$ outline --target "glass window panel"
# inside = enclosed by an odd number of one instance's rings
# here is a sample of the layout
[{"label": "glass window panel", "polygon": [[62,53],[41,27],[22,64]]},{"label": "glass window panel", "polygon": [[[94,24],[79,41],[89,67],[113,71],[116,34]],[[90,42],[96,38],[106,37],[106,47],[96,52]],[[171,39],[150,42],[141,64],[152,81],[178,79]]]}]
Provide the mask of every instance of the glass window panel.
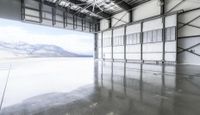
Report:
[{"label": "glass window panel", "polygon": [[175,27],[172,27],[171,30],[171,40],[175,40],[176,36],[175,30],[176,32]]},{"label": "glass window panel", "polygon": [[171,28],[166,28],[165,31],[165,37],[166,41],[169,41],[171,36],[170,29]]},{"label": "glass window panel", "polygon": [[158,43],[160,41],[162,41],[162,30],[160,29],[161,30],[157,30],[157,39]]},{"label": "glass window panel", "polygon": [[153,32],[153,42],[157,42],[157,31],[155,29]]},{"label": "glass window panel", "polygon": [[138,42],[139,44],[140,42],[140,33],[137,34]]},{"label": "glass window panel", "polygon": [[148,42],[152,42],[152,31],[149,31],[148,34]]},{"label": "glass window panel", "polygon": [[146,43],[148,38],[147,37],[147,32],[144,32],[143,35],[143,43]]}]

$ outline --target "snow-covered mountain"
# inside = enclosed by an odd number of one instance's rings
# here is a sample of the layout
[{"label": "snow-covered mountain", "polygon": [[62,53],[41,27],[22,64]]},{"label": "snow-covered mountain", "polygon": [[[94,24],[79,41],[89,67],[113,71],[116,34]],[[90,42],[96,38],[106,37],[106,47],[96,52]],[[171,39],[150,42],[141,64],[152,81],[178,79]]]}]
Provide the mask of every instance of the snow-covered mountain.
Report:
[{"label": "snow-covered mountain", "polygon": [[20,43],[13,43],[1,42],[0,40],[0,56],[4,56],[6,55],[11,57],[15,56],[20,57],[78,57],[83,56],[85,55],[81,55],[77,54],[67,51],[60,47],[55,45],[39,44],[31,44],[19,42]]}]

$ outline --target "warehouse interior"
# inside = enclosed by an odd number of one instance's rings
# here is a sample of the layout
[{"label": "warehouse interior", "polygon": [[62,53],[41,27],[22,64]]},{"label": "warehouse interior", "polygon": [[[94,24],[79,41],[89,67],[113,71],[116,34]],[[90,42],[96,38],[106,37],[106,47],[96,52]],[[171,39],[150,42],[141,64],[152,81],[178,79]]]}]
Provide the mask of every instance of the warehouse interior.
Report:
[{"label": "warehouse interior", "polygon": [[[68,94],[51,94],[52,92],[34,97],[17,104],[3,108],[2,105],[5,91],[0,95],[1,99],[1,104],[0,115],[92,115],[160,115],[200,115],[200,97],[200,0],[0,0],[0,18],[18,21],[25,23],[38,24],[36,25],[90,33],[94,34],[94,67],[92,72],[94,73],[92,86],[84,86],[72,91]],[[83,78],[85,77],[83,72]]]}]

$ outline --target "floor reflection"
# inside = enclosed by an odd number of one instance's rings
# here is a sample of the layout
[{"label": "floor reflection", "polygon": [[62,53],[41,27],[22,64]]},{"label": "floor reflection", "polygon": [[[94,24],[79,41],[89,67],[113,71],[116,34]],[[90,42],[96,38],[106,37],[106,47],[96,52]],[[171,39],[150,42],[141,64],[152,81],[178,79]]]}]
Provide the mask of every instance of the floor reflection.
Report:
[{"label": "floor reflection", "polygon": [[99,87],[104,90],[103,94],[110,99],[115,100],[111,105],[120,105],[114,113],[116,114],[125,115],[133,114],[140,115],[195,115],[200,114],[200,110],[198,108],[200,105],[200,89],[199,85],[200,79],[199,72],[199,66],[190,66],[184,65],[180,66],[180,65],[175,66],[169,65],[164,65],[142,64],[129,63],[111,62],[99,62],[98,67],[99,74],[97,78]]},{"label": "floor reflection", "polygon": [[94,80],[94,85],[88,85],[67,93],[53,93],[45,94],[29,98],[23,101],[23,103],[17,104],[6,108],[1,111],[1,115],[70,115],[137,115],[199,115],[200,111],[199,107],[200,107],[200,76],[199,66],[181,66],[145,64],[128,63],[116,62],[110,62],[96,61],[94,71],[95,71]]}]

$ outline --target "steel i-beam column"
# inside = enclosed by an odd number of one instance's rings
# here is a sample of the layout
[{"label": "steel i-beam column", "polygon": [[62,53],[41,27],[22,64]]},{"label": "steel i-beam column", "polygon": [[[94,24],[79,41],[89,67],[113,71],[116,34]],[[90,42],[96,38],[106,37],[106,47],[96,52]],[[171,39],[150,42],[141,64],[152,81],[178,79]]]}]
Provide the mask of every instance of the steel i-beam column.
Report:
[{"label": "steel i-beam column", "polygon": [[40,0],[39,5],[39,15],[40,23],[42,23],[43,19],[42,13],[43,7],[43,0]]},{"label": "steel i-beam column", "polygon": [[163,22],[162,36],[163,48],[162,52],[163,50],[162,55],[162,63],[166,62],[165,61],[165,40],[166,42],[165,37],[165,32],[166,34],[165,29],[166,31],[165,26],[165,15],[164,17],[165,11],[165,0],[160,0],[161,5],[160,8],[160,15],[162,15],[162,24]]},{"label": "steel i-beam column", "polygon": [[143,59],[143,22],[141,22],[141,30],[140,37],[141,49],[141,55],[140,53],[141,57],[141,62],[143,63],[144,62]]},{"label": "steel i-beam column", "polygon": [[21,0],[21,20],[24,20],[25,18],[25,5],[24,0]]},{"label": "steel i-beam column", "polygon": [[124,26],[124,62],[126,62],[127,61],[126,56],[126,26]]}]

